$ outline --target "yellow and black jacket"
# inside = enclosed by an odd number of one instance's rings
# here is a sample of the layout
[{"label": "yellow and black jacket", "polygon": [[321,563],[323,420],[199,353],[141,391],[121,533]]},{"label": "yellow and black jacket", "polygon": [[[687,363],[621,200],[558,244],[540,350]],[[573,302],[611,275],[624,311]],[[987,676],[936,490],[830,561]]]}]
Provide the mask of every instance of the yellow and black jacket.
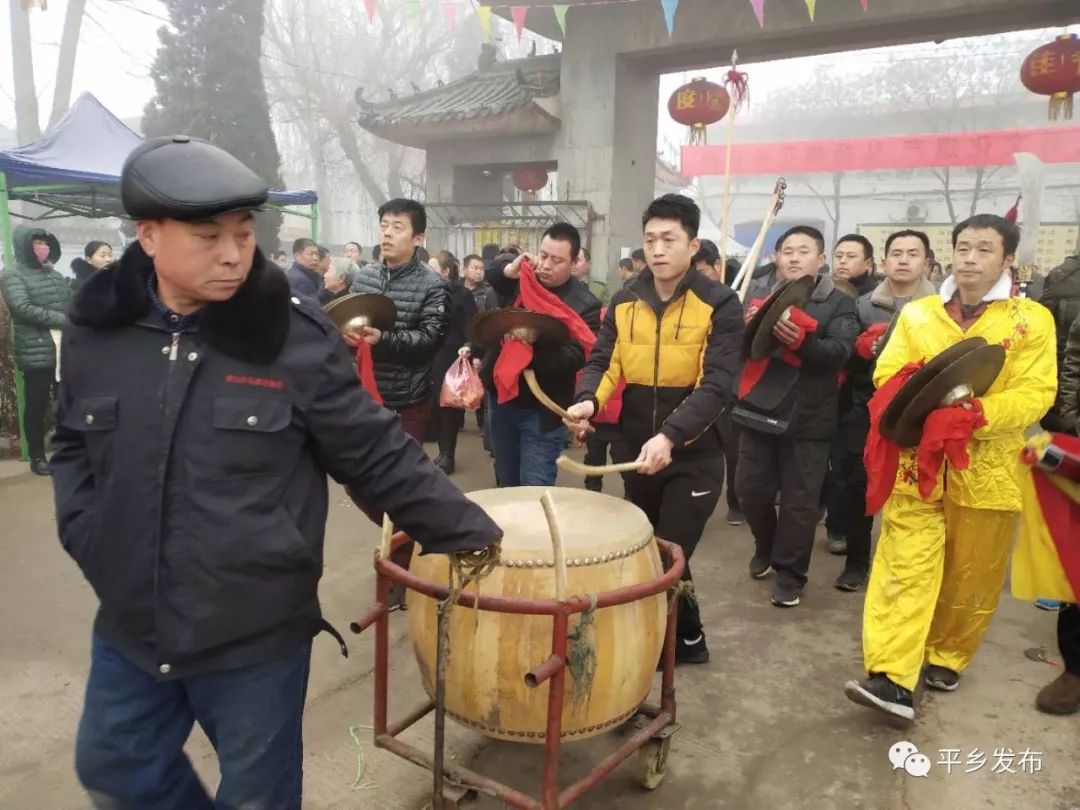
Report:
[{"label": "yellow and black jacket", "polygon": [[593,400],[598,412],[622,380],[626,382],[620,426],[629,447],[636,455],[641,445],[660,432],[669,437],[677,450],[686,448],[686,452],[715,451],[719,445],[718,431],[710,429],[731,401],[740,362],[739,355],[743,330],[742,308],[733,290],[690,269],[670,300],[662,302],[656,294],[652,273],[646,269],[615,294],[608,308],[596,344],[584,368],[575,401]]}]

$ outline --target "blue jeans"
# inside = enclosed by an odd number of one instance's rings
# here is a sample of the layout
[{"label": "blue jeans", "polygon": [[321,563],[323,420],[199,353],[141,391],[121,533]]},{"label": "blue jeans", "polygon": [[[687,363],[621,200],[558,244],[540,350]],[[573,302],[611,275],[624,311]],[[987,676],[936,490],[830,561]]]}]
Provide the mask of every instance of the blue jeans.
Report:
[{"label": "blue jeans", "polygon": [[508,403],[488,408],[495,455],[496,480],[499,487],[529,486],[551,486],[555,484],[557,473],[556,460],[565,447],[566,429],[561,424],[546,430],[542,424],[540,412],[533,408],[520,408],[512,403]]},{"label": "blue jeans", "polygon": [[[97,810],[232,810],[300,810],[302,787],[302,717],[309,673],[310,643],[288,657],[270,663],[162,682],[138,668],[95,634],[84,709],[77,735],[75,761],[78,776]],[[212,801],[182,749],[197,720],[217,752],[222,780]]]}]

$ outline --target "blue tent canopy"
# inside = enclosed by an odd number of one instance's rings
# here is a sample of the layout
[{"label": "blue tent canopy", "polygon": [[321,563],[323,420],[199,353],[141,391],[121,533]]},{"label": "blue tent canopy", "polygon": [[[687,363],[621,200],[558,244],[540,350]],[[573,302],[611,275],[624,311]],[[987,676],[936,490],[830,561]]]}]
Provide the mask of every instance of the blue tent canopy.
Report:
[{"label": "blue tent canopy", "polygon": [[[33,201],[76,214],[95,216],[123,215],[119,205],[119,182],[124,160],[143,139],[111,113],[91,93],[82,93],[74,103],[66,115],[40,139],[29,144],[0,152],[0,171],[7,174],[7,187],[10,198]],[[282,206],[317,204],[317,194],[310,190],[272,190],[269,201]]]}]

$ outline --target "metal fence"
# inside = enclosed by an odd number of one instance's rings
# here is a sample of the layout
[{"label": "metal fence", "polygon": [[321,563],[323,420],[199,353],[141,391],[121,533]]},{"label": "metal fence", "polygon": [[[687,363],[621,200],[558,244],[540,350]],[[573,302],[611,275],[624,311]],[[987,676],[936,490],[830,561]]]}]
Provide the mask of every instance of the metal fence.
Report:
[{"label": "metal fence", "polygon": [[446,249],[460,258],[472,253],[480,254],[485,244],[509,245],[514,243],[529,252],[538,249],[543,232],[556,222],[566,222],[576,227],[581,234],[583,247],[591,247],[591,233],[594,216],[590,203],[578,201],[539,201],[533,202],[481,204],[431,203],[425,205],[428,219],[427,242],[430,251]]}]

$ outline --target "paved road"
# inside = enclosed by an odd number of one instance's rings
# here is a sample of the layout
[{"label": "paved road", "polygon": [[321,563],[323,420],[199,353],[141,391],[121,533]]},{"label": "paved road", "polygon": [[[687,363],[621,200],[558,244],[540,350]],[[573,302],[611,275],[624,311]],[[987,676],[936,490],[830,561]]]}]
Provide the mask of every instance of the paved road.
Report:
[{"label": "paved road", "polygon": [[[843,681],[860,673],[860,595],[841,594],[830,587],[842,564],[818,548],[804,605],[785,612],[768,605],[769,584],[746,577],[750,532],[713,520],[695,558],[695,571],[713,659],[709,665],[679,670],[680,723],[665,784],[653,794],[640,790],[628,765],[618,770],[578,806],[598,810],[660,810],[842,808],[964,810],[987,807],[1080,810],[1079,718],[1045,718],[1030,707],[1036,690],[1058,670],[1026,659],[1023,650],[1043,645],[1054,659],[1053,617],[1006,597],[983,647],[956,694],[922,694],[915,725],[893,724],[851,704],[842,695]],[[49,484],[8,463],[0,473],[0,646],[0,809],[65,810],[88,806],[71,770],[72,747],[87,666],[94,596],[56,543]],[[342,660],[333,641],[324,635],[316,641],[306,722],[306,808],[410,809],[423,806],[429,777],[422,771],[370,746],[366,731],[360,731],[366,763],[362,789],[352,789],[359,757],[348,727],[371,723],[371,638],[351,638],[351,658]],[[326,616],[341,629],[370,602],[373,577],[369,558],[378,533],[335,489],[321,593]],[[459,759],[528,791],[538,784],[539,751],[529,746],[488,741],[452,725],[449,750]],[[410,708],[422,695],[401,615],[393,624],[392,711]],[[457,483],[468,491],[490,485],[490,469],[472,432],[463,438]],[[906,738],[936,763],[927,779],[892,770],[887,750]],[[571,775],[583,773],[616,738],[564,749],[564,766]],[[209,784],[215,783],[214,760],[205,739],[197,732],[188,749]],[[995,749],[1012,749],[1014,773],[993,773]],[[1041,754],[1039,773],[1020,772],[1019,757],[1024,748]],[[960,749],[961,767],[948,776],[939,749]],[[985,766],[968,774],[967,759],[975,747],[988,754]],[[422,747],[430,742],[430,720],[409,734]],[[485,799],[480,808],[499,806]]]}]

